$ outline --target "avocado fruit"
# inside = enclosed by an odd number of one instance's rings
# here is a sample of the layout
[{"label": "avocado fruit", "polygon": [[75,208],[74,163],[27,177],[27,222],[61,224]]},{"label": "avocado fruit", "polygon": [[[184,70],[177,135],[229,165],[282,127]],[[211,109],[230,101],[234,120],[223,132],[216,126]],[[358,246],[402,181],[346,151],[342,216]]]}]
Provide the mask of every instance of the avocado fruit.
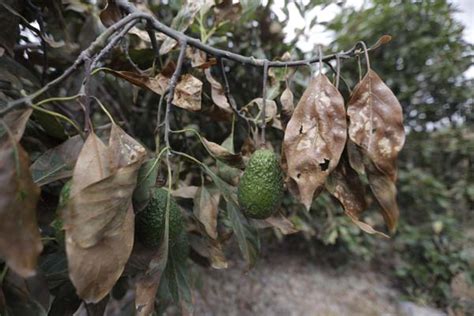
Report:
[{"label": "avocado fruit", "polygon": [[[168,191],[162,188],[156,188],[152,194],[152,197],[146,207],[136,215],[135,228],[138,240],[147,247],[152,248],[159,246],[164,235],[166,210],[168,195]],[[179,207],[173,197],[170,198],[169,221],[169,240],[171,244],[183,231],[183,218]]]},{"label": "avocado fruit", "polygon": [[264,219],[270,217],[273,213],[280,205],[283,198],[284,189],[283,180],[283,174],[277,157],[274,152],[266,149],[260,149],[255,151],[251,157],[247,166],[240,180],[238,188],[238,198],[240,206],[246,216],[255,219]]}]

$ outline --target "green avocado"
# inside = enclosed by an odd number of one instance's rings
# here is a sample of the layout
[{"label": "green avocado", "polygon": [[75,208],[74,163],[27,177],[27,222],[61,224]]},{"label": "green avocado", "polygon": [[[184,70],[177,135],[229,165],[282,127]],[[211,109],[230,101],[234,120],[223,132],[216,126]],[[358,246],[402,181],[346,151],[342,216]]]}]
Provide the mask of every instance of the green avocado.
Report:
[{"label": "green avocado", "polygon": [[[136,217],[136,231],[138,240],[144,245],[151,248],[159,246],[165,229],[165,220],[168,191],[161,188],[154,189],[153,195],[145,209],[138,213]],[[183,230],[183,220],[181,212],[174,198],[170,198],[169,221],[169,238],[171,244],[180,234]]]},{"label": "green avocado", "polygon": [[283,197],[283,175],[277,157],[272,151],[264,149],[259,149],[253,154],[243,175],[240,180],[238,188],[238,199],[241,207],[246,215],[251,218],[260,219],[264,219],[270,217],[275,210],[279,207]]}]

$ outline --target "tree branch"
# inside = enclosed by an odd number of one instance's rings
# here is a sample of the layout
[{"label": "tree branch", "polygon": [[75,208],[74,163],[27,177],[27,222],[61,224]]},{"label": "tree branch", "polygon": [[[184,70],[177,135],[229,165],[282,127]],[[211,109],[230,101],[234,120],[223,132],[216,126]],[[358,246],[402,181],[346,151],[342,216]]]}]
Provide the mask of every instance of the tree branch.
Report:
[{"label": "tree branch", "polygon": [[[145,14],[150,26],[156,30],[178,41],[185,40],[188,44],[218,58],[226,58],[240,63],[257,67],[263,67],[266,61],[268,63],[268,67],[294,67],[307,65],[309,63],[319,62],[319,55],[305,60],[285,61],[271,61],[267,59],[257,59],[252,56],[248,57],[210,46],[203,43],[199,40],[188,36],[165,25],[160,22],[153,16],[149,14]],[[326,55],[322,57],[322,61],[327,61],[335,59],[337,54],[341,59],[353,57],[358,54],[357,48],[358,44],[357,44],[350,49],[336,54]],[[126,12],[131,14],[140,12],[134,5],[128,2],[128,0],[116,0],[116,4]],[[367,49],[369,52],[377,47]]]}]

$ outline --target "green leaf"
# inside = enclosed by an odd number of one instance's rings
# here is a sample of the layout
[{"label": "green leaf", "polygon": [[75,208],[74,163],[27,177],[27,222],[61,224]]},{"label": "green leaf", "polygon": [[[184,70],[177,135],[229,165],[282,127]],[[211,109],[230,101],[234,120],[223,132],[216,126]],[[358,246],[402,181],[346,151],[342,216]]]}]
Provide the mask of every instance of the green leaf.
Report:
[{"label": "green leaf", "polygon": [[133,199],[135,212],[138,212],[144,209],[148,203],[151,197],[151,191],[156,185],[156,181],[158,173],[159,161],[159,157],[147,161],[141,166],[138,173],[137,184],[133,194]]}]

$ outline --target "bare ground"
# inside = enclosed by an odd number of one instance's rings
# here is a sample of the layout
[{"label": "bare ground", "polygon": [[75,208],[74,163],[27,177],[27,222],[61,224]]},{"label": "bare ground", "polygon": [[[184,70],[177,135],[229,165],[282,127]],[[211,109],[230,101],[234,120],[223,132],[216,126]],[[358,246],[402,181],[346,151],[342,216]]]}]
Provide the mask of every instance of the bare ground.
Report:
[{"label": "bare ground", "polygon": [[381,273],[372,271],[369,267],[361,265],[344,265],[340,267],[331,266],[326,263],[322,263],[317,257],[276,248],[269,253],[250,271],[245,273],[245,264],[237,257],[230,261],[228,270],[217,270],[198,268],[201,281],[201,287],[195,297],[195,315],[279,315],[283,316],[292,315],[313,315],[332,316],[349,315],[353,316],[362,315],[366,316],[377,315],[397,315],[397,304],[400,299],[397,291],[393,289],[387,277]]}]

